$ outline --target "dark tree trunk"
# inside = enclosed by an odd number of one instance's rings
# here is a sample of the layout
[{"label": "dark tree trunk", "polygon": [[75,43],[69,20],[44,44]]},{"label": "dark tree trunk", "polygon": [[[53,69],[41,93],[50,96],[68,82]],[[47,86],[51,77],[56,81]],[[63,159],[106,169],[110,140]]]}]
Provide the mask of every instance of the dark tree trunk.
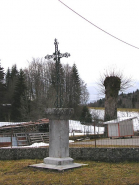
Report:
[{"label": "dark tree trunk", "polygon": [[[105,112],[104,121],[108,121],[114,119],[118,118],[117,117],[117,102],[119,90],[120,90],[121,80],[119,77],[113,76],[109,76],[111,77],[106,77],[104,81],[105,91]],[[106,137],[107,135],[107,127],[106,125],[105,132]]]}]

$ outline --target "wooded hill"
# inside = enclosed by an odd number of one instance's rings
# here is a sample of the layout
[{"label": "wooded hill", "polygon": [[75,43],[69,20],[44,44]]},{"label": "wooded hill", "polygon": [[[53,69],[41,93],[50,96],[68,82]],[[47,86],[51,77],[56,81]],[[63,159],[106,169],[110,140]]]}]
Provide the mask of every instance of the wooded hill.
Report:
[{"label": "wooded hill", "polygon": [[[118,105],[117,103],[118,106],[116,107],[121,108],[137,108],[138,110],[139,106],[139,89],[137,89],[134,93],[134,91],[131,93],[126,94],[122,92],[123,93],[119,94],[118,99]],[[106,98],[101,98],[103,99],[100,99],[96,101],[93,103],[89,103],[89,106],[94,107],[104,107],[105,99]]]}]

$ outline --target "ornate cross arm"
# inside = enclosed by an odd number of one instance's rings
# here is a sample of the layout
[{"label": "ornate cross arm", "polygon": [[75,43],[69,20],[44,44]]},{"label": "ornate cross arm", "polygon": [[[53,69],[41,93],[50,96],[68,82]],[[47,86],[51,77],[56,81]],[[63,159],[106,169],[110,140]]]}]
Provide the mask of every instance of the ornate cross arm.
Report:
[{"label": "ornate cross arm", "polygon": [[50,59],[54,59],[55,57],[55,55],[47,55],[46,54],[45,59],[49,60]]},{"label": "ornate cross arm", "polygon": [[66,52],[67,53],[61,54],[59,49],[58,51],[58,46],[59,42],[58,44],[57,39],[54,40],[55,49],[55,53],[52,54],[54,55],[47,55],[46,54],[45,59],[49,59],[47,60],[52,59],[57,60],[63,57],[64,57],[68,58],[70,55],[70,54]]},{"label": "ornate cross arm", "polygon": [[50,60],[48,59],[53,59],[65,57],[67,58],[70,57],[70,54],[66,52],[67,53],[61,54],[59,50],[58,54],[55,54],[55,53],[52,55],[47,55],[46,54],[45,59]]},{"label": "ornate cross arm", "polygon": [[59,53],[59,58],[66,57],[67,59],[70,55],[70,54],[66,52],[66,53],[63,54]]}]

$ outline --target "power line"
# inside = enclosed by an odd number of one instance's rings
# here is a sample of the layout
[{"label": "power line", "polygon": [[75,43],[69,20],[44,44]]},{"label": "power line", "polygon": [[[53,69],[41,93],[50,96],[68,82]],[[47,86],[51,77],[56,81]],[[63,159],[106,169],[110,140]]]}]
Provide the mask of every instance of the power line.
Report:
[{"label": "power line", "polygon": [[115,36],[109,33],[101,28],[94,24],[90,21],[81,15],[71,8],[64,3],[60,0],[57,0],[61,3],[66,7],[76,14],[83,19],[92,25],[105,33],[114,38],[128,45],[137,49],[139,49],[139,48],[122,40]]}]

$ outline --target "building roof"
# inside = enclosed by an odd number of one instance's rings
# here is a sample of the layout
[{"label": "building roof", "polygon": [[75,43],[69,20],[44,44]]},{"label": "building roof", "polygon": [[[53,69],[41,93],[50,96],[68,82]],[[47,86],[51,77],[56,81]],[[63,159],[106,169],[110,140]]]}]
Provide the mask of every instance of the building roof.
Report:
[{"label": "building roof", "polygon": [[123,117],[119,118],[112,120],[104,122],[102,123],[105,124],[114,124],[122,122],[128,120],[132,120],[138,118],[136,117]]},{"label": "building roof", "polygon": [[29,121],[31,122],[0,122],[0,129],[11,128],[11,127],[14,128],[21,127],[25,127],[37,125],[48,124],[49,123],[49,119],[43,118],[44,119],[40,119],[35,122]]}]

